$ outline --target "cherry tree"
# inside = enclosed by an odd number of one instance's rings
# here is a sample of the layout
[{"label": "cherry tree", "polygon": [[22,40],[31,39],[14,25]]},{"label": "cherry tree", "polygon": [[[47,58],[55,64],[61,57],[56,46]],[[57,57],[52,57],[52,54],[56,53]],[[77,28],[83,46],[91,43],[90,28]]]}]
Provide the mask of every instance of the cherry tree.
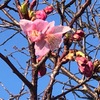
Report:
[{"label": "cherry tree", "polygon": [[99,48],[100,50],[99,39],[100,38],[99,31],[99,19],[100,15],[99,6],[100,1],[98,0],[92,1],[94,0],[73,0],[69,1],[65,0],[12,0],[14,1],[8,0],[0,1],[0,60],[0,71],[1,69],[0,78],[0,87],[2,91],[0,91],[0,99],[19,100],[23,99],[36,100],[71,100],[69,99],[76,100],[99,100],[100,86],[99,82],[100,78],[99,74],[100,70],[100,62],[99,57],[100,53]]}]

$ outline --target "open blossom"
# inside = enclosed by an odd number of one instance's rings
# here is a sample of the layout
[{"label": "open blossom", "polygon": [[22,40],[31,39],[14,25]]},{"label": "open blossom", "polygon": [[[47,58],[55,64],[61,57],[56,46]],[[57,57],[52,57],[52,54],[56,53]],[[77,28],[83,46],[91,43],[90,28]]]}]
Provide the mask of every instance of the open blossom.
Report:
[{"label": "open blossom", "polygon": [[80,72],[86,76],[87,77],[91,77],[93,72],[94,67],[92,62],[87,59],[88,58],[82,57],[76,57],[76,62],[78,63]]},{"label": "open blossom", "polygon": [[44,55],[49,51],[51,50],[51,51],[55,50],[55,49],[60,47],[62,41],[62,37],[63,33],[65,33],[70,30],[70,27],[66,26],[60,26],[62,25],[56,26],[54,26],[54,21],[53,21],[49,23],[46,21],[39,19],[37,19],[34,21],[33,22],[28,20],[22,19],[22,21],[21,19],[19,23],[21,27],[21,28],[28,37],[31,42],[35,42],[35,54],[39,56],[43,56]]}]

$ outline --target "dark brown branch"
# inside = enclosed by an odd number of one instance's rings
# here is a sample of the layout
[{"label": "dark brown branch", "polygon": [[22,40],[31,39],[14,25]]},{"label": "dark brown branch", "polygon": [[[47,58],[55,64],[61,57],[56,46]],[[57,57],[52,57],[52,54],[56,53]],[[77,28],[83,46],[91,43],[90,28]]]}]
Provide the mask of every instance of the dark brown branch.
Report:
[{"label": "dark brown branch", "polygon": [[76,0],[74,0],[70,1],[67,5],[66,4],[64,8],[66,9],[67,8],[71,6]]},{"label": "dark brown branch", "polygon": [[[65,68],[62,66],[61,65],[61,70],[63,73],[64,74],[69,77],[75,81],[79,84],[81,84],[81,80],[76,76],[70,72]],[[96,98],[96,94],[89,88],[87,84],[84,84],[84,86],[86,89],[87,93],[91,95],[92,97]],[[51,61],[54,62],[54,58],[50,58]]]},{"label": "dark brown branch", "polygon": [[15,0],[16,7],[18,11],[18,13],[20,17],[20,19],[23,19],[23,17],[21,13],[20,8],[21,8],[19,0]]},{"label": "dark brown branch", "polygon": [[81,83],[74,87],[73,87],[67,91],[62,93],[62,94],[59,95],[51,99],[52,100],[56,100],[62,96],[63,96],[72,91],[78,88],[84,84],[92,78],[89,78],[85,80]]},{"label": "dark brown branch", "polygon": [[4,9],[2,9],[3,12],[14,24],[19,26],[19,24],[8,12]]},{"label": "dark brown branch", "polygon": [[[34,90],[36,91],[31,91],[31,94],[30,99],[33,100],[37,100],[37,85],[38,75],[38,71],[36,67],[33,65],[36,64],[36,60],[35,51],[34,47],[35,43],[31,43],[33,44],[29,44],[29,49],[31,58],[32,70],[32,83],[34,87]],[[33,64],[32,65],[32,63],[33,63]]]},{"label": "dark brown branch", "polygon": [[73,27],[74,22],[82,15],[87,7],[91,4],[91,0],[86,0],[85,4],[82,5],[81,8],[76,14],[69,24],[70,27]]},{"label": "dark brown branch", "polygon": [[9,66],[16,75],[23,81],[30,90],[30,91],[33,90],[34,90],[34,86],[21,74],[10,61],[9,59],[2,54],[0,52],[0,58],[4,60]]},{"label": "dark brown branch", "polygon": [[11,0],[5,0],[5,2],[4,3],[0,5],[0,10],[6,7]]},{"label": "dark brown branch", "polygon": [[54,68],[52,73],[50,77],[51,78],[49,83],[44,93],[42,100],[51,100],[51,96],[53,85],[55,81],[55,77],[56,77],[61,67],[61,61],[60,63],[58,59],[57,64]]},{"label": "dark brown branch", "polygon": [[16,11],[14,12],[19,12],[14,8],[12,7],[7,5],[6,7],[10,9],[11,10]]}]

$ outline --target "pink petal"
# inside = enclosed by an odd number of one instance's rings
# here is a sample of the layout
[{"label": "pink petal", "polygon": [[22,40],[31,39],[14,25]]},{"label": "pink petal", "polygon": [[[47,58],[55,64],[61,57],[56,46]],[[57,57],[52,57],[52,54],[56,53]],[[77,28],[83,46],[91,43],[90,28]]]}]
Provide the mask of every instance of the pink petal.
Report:
[{"label": "pink petal", "polygon": [[43,31],[43,33],[50,34],[52,34],[54,30],[54,26],[55,22],[53,21],[49,23]]},{"label": "pink petal", "polygon": [[71,30],[72,29],[68,26],[64,26],[58,25],[60,26],[55,26],[54,29],[54,33],[57,33],[62,34],[67,32]]},{"label": "pink petal", "polygon": [[46,43],[47,42],[50,49],[51,50],[53,51],[54,50],[60,47],[62,40],[62,35],[60,34],[48,34],[48,38],[46,39]]},{"label": "pink petal", "polygon": [[82,74],[85,70],[85,66],[79,66],[79,69]]},{"label": "pink petal", "polygon": [[34,25],[33,22],[25,19],[21,19],[19,23],[19,24],[21,28],[25,33],[27,36],[27,31],[31,31],[34,27],[35,30],[36,25],[35,27],[35,23]]},{"label": "pink petal", "polygon": [[38,31],[38,36],[32,35],[36,33],[31,34],[33,33],[31,32],[27,34],[29,35],[28,36],[31,42],[35,42],[40,41],[43,37],[43,35],[39,32]]},{"label": "pink petal", "polygon": [[90,68],[91,71],[93,71],[94,67],[92,62],[90,61],[87,62],[87,63]]},{"label": "pink petal", "polygon": [[48,53],[50,49],[49,48],[46,42],[47,41],[42,40],[35,43],[35,54],[39,56],[43,56],[47,53]]},{"label": "pink petal", "polygon": [[34,22],[34,23],[36,26],[36,30],[42,32],[44,29],[49,23],[46,21],[40,19],[36,19]]},{"label": "pink petal", "polygon": [[33,22],[25,19],[21,19],[23,20],[20,20],[19,25],[20,23],[21,29],[25,32],[32,31],[33,30],[42,31],[48,24],[48,22],[46,21],[40,20],[42,19],[37,19],[34,21]]}]

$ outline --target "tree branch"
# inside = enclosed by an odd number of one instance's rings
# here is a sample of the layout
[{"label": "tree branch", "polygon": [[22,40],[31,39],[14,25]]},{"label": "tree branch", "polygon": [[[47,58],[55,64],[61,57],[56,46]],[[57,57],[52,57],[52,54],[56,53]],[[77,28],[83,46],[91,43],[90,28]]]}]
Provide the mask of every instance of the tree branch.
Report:
[{"label": "tree branch", "polygon": [[0,52],[0,58],[4,60],[9,66],[16,75],[23,81],[30,90],[30,91],[33,90],[34,90],[34,86],[21,74],[10,61],[8,58],[9,57],[6,57],[2,54]]},{"label": "tree branch", "polygon": [[82,5],[81,8],[76,14],[69,24],[70,27],[72,27],[74,23],[84,12],[87,7],[91,4],[91,0],[86,0],[85,4]]},{"label": "tree branch", "polygon": [[0,5],[0,10],[6,7],[11,0],[5,0],[5,2],[4,3]]}]

